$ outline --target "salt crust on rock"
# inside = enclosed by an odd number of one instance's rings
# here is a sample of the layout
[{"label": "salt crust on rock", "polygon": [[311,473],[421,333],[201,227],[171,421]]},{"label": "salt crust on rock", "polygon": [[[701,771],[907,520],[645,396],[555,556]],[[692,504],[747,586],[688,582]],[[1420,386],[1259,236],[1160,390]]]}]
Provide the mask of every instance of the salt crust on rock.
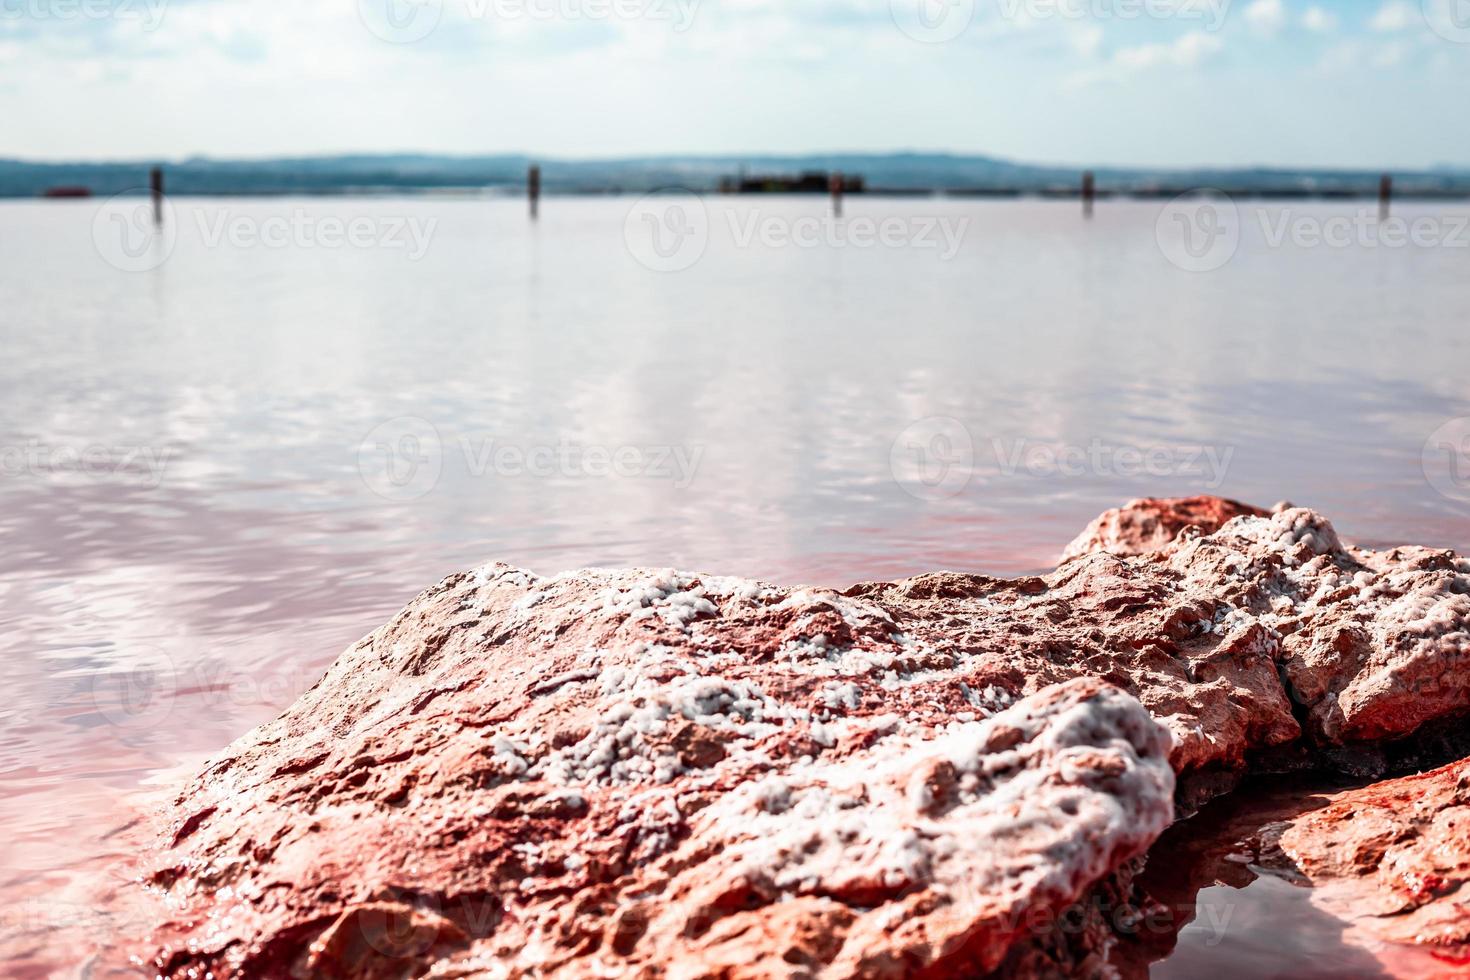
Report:
[{"label": "salt crust on rock", "polygon": [[1083,553],[1048,577],[1012,581],[946,573],[834,592],[668,572],[589,570],[546,579],[499,564],[447,579],[349,651],[284,716],[246,736],[207,767],[179,798],[174,835],[151,880],[172,911],[136,954],[156,974],[406,976],[430,968],[436,976],[960,976],[991,968],[1027,936],[1017,916],[1070,902],[1146,848],[1170,820],[1171,769],[1186,777],[1242,771],[1257,752],[1406,736],[1466,705],[1470,568],[1452,553],[1411,547],[1380,554],[1343,547],[1329,523],[1308,510],[1236,518],[1211,535],[1189,526],[1160,551],[1134,557]]}]

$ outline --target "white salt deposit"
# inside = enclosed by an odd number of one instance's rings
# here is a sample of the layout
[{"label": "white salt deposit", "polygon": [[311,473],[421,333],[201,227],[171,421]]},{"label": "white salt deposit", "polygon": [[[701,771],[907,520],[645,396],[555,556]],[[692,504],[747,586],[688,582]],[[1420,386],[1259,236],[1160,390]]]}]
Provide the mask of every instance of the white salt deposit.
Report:
[{"label": "white salt deposit", "polygon": [[671,625],[687,629],[689,623],[702,616],[714,616],[719,614],[719,609],[707,596],[705,587],[699,583],[697,577],[672,570],[651,574],[630,587],[610,590],[603,595],[600,611],[622,617],[631,622],[656,616]]},{"label": "white salt deposit", "polygon": [[750,742],[775,732],[781,725],[794,720],[807,720],[807,713],[791,710],[766,697],[756,686],[712,677],[695,677],[658,686],[649,684],[642,693],[635,684],[634,693],[611,705],[589,735],[573,745],[553,752],[535,766],[532,775],[563,784],[611,785],[643,782],[666,783],[684,771],[684,765],[673,750],[656,742],[670,720],[681,719],[721,733],[727,739]]},{"label": "white salt deposit", "polygon": [[1064,893],[1108,872],[1117,854],[1145,847],[1173,818],[1173,775],[1167,759],[1170,740],[1134,699],[1111,688],[1086,698],[1074,684],[1068,694],[1049,700],[1035,696],[988,721],[952,725],[938,733],[900,732],[857,754],[794,769],[784,779],[748,783],[721,799],[699,818],[719,825],[731,840],[732,872],[792,893],[838,892],[871,883],[891,888],[930,886],[940,888],[958,905],[1040,890]]}]

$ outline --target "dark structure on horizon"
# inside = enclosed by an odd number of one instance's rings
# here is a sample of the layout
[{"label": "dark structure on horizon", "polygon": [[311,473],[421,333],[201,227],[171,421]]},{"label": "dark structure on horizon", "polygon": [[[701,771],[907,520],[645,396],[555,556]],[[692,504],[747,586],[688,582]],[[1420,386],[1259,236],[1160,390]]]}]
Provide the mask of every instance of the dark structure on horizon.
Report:
[{"label": "dark structure on horizon", "polygon": [[742,175],[720,178],[719,191],[724,194],[749,194],[762,193],[829,194],[839,190],[844,194],[865,192],[865,179],[860,175],[846,175],[826,171],[808,170],[795,176],[783,175]]}]

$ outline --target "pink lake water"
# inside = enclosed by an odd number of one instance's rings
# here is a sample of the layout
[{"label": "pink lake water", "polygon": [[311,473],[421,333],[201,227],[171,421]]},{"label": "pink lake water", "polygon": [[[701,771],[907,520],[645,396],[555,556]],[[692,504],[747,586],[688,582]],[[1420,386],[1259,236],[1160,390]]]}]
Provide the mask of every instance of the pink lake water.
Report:
[{"label": "pink lake water", "polygon": [[[676,271],[637,240],[642,221],[631,198],[548,200],[534,226],[516,200],[376,199],[173,201],[178,238],[155,269],[111,249],[112,213],[96,202],[0,203],[0,686],[0,954],[12,976],[74,975],[82,966],[67,929],[104,933],[118,923],[92,899],[100,881],[125,886],[131,800],[283,709],[347,645],[446,573],[498,559],[547,573],[583,566],[653,565],[835,586],[944,568],[1010,574],[1043,570],[1092,516],[1135,496],[1214,492],[1266,505],[1284,498],[1322,510],[1354,542],[1470,547],[1470,247],[1272,242],[1279,220],[1308,225],[1355,214],[1357,203],[1241,205],[1239,247],[1216,271],[1182,269],[1161,203],[1107,202],[1085,223],[1074,204],[849,198],[844,226],[893,219],[900,234],[885,245],[829,232],[801,244],[779,238],[825,210],[819,199],[709,199],[697,262]],[[1464,205],[1403,203],[1398,213],[1452,226]],[[356,244],[326,245],[313,234],[359,218],[370,234]],[[1208,952],[1240,978],[1264,976],[1255,960]],[[926,247],[938,222],[958,236]],[[287,222],[286,241],[261,240]]]}]

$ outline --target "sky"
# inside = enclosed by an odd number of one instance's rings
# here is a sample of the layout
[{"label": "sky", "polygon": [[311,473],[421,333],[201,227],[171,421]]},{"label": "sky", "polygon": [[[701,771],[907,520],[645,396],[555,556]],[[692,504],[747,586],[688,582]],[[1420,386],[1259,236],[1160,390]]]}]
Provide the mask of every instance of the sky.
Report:
[{"label": "sky", "polygon": [[1393,167],[1470,166],[1470,0],[758,0],[0,0],[0,156],[50,160],[281,156],[350,152],[524,153],[571,158],[914,149],[982,153],[1029,162],[1084,165]]}]

